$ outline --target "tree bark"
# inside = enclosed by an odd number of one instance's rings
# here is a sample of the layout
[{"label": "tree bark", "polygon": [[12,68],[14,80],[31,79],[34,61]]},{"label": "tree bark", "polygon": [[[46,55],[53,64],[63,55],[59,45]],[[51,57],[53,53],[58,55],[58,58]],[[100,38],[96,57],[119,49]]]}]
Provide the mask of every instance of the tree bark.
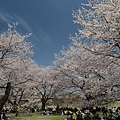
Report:
[{"label": "tree bark", "polygon": [[0,99],[0,120],[1,120],[1,118],[2,110],[4,106],[7,101],[10,94],[11,88],[11,82],[8,82],[6,87],[4,96]]},{"label": "tree bark", "polygon": [[42,109],[44,112],[45,109],[47,100],[43,98],[41,99],[42,105],[41,111]]}]

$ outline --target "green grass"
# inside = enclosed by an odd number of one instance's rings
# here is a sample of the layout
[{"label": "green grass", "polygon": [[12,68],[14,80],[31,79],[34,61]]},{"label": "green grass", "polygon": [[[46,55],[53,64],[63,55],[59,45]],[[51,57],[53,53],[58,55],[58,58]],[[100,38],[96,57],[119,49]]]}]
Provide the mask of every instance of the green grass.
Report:
[{"label": "green grass", "polygon": [[67,117],[64,115],[65,116],[59,115],[43,115],[36,113],[32,113],[28,114],[19,114],[18,118],[17,116],[16,118],[14,114],[11,114],[7,115],[10,119],[11,120],[63,120]]}]

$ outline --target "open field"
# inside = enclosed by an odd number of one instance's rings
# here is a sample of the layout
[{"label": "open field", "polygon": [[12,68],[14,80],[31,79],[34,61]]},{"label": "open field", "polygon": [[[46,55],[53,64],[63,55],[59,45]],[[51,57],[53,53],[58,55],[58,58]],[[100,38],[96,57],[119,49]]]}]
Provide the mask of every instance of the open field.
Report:
[{"label": "open field", "polygon": [[38,113],[34,113],[30,114],[21,114],[17,117],[16,118],[14,114],[10,114],[6,115],[11,119],[8,120],[63,120],[67,117],[65,115],[61,116],[63,115],[42,115]]},{"label": "open field", "polygon": [[[19,113],[18,117],[15,117],[15,112],[14,114],[12,113],[8,113],[5,115],[11,119],[8,120],[64,120],[66,117],[66,115],[43,115],[41,111],[40,113]],[[120,106],[120,102],[116,103],[114,103],[107,105],[110,107],[116,107]],[[102,117],[103,114],[100,112],[99,111],[99,115]],[[74,115],[74,118],[76,118],[76,115]]]}]

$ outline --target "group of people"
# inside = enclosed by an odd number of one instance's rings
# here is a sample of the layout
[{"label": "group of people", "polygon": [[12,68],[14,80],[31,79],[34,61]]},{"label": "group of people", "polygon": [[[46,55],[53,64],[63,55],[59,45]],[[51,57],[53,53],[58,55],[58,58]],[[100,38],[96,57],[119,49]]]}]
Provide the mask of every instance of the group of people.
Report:
[{"label": "group of people", "polygon": [[68,112],[66,120],[92,120],[92,118],[90,114],[89,110],[86,110],[86,112],[84,116],[84,119],[82,114],[81,111],[77,111],[79,112],[75,113],[76,115],[76,119],[73,118],[73,113],[69,111]]},{"label": "group of people", "polygon": [[4,108],[2,111],[2,116],[0,117],[4,120],[8,120],[10,119],[6,116],[6,112]]},{"label": "group of people", "polygon": [[[111,108],[106,106],[107,107],[102,106],[104,107],[100,107],[82,108],[80,111],[79,109],[75,107],[76,108],[72,108],[67,106],[68,107],[64,107],[60,108],[58,105],[56,108],[51,108],[45,109],[45,115],[48,114],[46,115],[51,114],[58,113],[62,115],[67,115],[66,120],[120,120],[120,107],[114,108],[116,107]],[[8,110],[9,109],[4,110],[6,109],[3,109],[2,114],[2,119],[4,120],[8,120],[7,116],[6,118],[6,113]],[[34,112],[39,112],[39,109],[36,107],[32,107],[31,109],[29,108],[28,110],[27,107],[25,107],[27,111],[30,109],[31,112],[33,113]],[[18,116],[18,110],[16,109],[15,111],[14,109],[14,113],[16,113],[15,116]],[[100,116],[98,115],[101,114]]]},{"label": "group of people", "polygon": [[[93,110],[95,111],[91,110],[93,111],[89,110],[85,110],[83,113],[83,111],[79,111],[75,112],[68,111],[66,120],[120,120],[120,108],[117,108],[116,111],[113,112],[111,109],[107,109],[106,106],[103,110],[102,108],[102,111]],[[74,116],[75,118],[73,118],[73,112],[75,115]],[[98,114],[101,113],[101,115]],[[76,114],[76,117],[75,116]]]}]

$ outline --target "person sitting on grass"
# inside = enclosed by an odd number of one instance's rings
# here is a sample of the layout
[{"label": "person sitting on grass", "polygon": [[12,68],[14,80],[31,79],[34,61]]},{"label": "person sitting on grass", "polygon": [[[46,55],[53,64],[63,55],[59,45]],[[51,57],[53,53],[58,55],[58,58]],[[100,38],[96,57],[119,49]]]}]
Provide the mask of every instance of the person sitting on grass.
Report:
[{"label": "person sitting on grass", "polygon": [[84,118],[84,120],[92,120],[92,118],[90,114],[89,110],[86,110]]},{"label": "person sitting on grass", "polygon": [[101,117],[99,115],[97,111],[94,116],[94,119],[97,120],[101,120]]},{"label": "person sitting on grass", "polygon": [[73,113],[70,111],[68,111],[67,116],[67,120],[73,120]]}]

